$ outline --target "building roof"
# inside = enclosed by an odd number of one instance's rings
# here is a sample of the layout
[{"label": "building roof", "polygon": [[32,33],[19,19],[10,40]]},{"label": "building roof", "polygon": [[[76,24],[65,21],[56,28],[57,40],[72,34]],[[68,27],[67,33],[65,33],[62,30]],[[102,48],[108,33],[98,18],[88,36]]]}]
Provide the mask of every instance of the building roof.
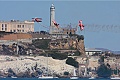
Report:
[{"label": "building roof", "polygon": [[92,48],[85,48],[85,51],[97,52],[101,52],[103,51],[98,49]]},{"label": "building roof", "polygon": [[33,23],[33,24],[35,23],[31,20],[23,20],[25,21],[16,20],[12,19],[14,20],[6,21],[0,20],[0,23],[14,23],[12,22],[19,23]]}]

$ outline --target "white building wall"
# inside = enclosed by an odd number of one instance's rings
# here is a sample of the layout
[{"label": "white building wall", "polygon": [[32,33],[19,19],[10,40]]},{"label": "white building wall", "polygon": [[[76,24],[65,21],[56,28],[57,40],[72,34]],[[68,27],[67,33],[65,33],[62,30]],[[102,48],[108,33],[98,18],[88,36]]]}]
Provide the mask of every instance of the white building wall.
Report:
[{"label": "white building wall", "polygon": [[0,21],[0,31],[11,32],[24,33],[30,32],[34,32],[34,22],[30,21],[21,21],[23,22],[19,21]]}]

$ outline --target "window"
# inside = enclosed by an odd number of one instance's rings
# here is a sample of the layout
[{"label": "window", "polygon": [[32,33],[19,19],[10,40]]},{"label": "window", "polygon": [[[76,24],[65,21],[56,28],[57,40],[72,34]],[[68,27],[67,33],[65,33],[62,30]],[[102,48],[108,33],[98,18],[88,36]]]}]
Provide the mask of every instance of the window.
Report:
[{"label": "window", "polygon": [[7,29],[7,24],[5,24],[5,32]]},{"label": "window", "polygon": [[5,28],[5,32],[7,30],[6,26]]},{"label": "window", "polygon": [[21,31],[24,32],[24,30]]},{"label": "window", "polygon": [[19,25],[19,28],[21,28],[21,25]]},{"label": "window", "polygon": [[5,28],[2,28],[2,32],[4,29]]},{"label": "window", "polygon": [[67,33],[68,35],[68,32]]},{"label": "window", "polygon": [[13,32],[16,32],[16,30],[13,30]]},{"label": "window", "polygon": [[5,27],[7,27],[7,24],[5,24]]},{"label": "window", "polygon": [[19,25],[16,26],[19,28]]},{"label": "window", "polygon": [[4,27],[4,24],[2,24],[2,27]]},{"label": "window", "polygon": [[24,25],[22,25],[22,28],[24,28]]},{"label": "window", "polygon": [[2,32],[4,29],[4,24],[2,24]]}]

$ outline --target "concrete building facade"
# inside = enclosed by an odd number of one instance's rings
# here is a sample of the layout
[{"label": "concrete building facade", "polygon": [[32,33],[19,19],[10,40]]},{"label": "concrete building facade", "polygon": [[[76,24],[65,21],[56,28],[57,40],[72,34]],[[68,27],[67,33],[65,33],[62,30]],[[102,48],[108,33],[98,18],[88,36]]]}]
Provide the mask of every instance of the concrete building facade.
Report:
[{"label": "concrete building facade", "polygon": [[22,21],[16,20],[12,20],[10,21],[0,21],[0,31],[11,32],[17,33],[21,33],[34,32],[34,22],[32,21]]}]

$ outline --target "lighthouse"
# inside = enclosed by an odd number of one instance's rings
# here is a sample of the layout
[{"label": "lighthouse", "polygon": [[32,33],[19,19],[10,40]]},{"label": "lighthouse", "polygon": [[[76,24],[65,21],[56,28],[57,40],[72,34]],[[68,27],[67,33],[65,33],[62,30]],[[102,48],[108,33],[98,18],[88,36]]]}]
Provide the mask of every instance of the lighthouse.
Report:
[{"label": "lighthouse", "polygon": [[55,20],[55,8],[53,3],[50,8],[50,29],[49,33],[52,34],[54,26],[54,24],[55,23],[51,22]]}]

